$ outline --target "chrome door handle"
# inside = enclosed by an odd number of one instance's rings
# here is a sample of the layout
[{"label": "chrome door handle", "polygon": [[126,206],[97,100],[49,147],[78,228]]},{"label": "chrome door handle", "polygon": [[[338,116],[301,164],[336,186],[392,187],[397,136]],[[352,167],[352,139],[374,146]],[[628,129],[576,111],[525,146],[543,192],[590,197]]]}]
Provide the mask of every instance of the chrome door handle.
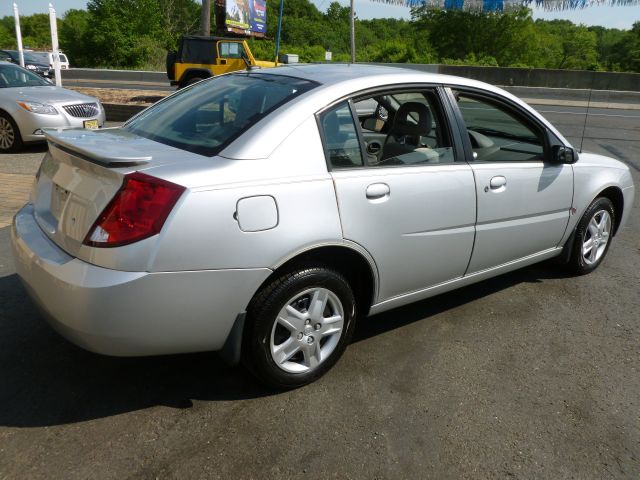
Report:
[{"label": "chrome door handle", "polygon": [[491,191],[495,193],[500,193],[506,190],[506,186],[507,182],[505,176],[495,176],[490,179],[489,186],[484,186],[484,193]]},{"label": "chrome door handle", "polygon": [[507,181],[505,177],[503,176],[496,176],[492,178],[491,177],[490,184],[491,189],[498,189],[502,187],[506,186]]},{"label": "chrome door handle", "polygon": [[376,183],[368,186],[366,190],[366,195],[367,199],[372,200],[377,200],[385,198],[390,195],[390,189],[388,185],[384,183]]}]

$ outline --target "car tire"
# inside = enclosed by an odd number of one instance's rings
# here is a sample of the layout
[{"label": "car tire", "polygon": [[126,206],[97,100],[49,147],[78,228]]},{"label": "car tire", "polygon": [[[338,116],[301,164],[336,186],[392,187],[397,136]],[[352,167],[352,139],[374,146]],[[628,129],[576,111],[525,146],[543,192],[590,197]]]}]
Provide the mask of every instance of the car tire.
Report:
[{"label": "car tire", "polygon": [[202,77],[192,77],[185,82],[185,87],[196,83],[205,79]]},{"label": "car tire", "polygon": [[0,152],[7,153],[19,151],[22,148],[23,144],[20,132],[15,122],[10,115],[0,111]]},{"label": "car tire", "polygon": [[605,197],[598,197],[590,204],[577,225],[571,255],[569,259],[568,266],[571,272],[577,275],[581,275],[589,273],[596,269],[602,262],[611,244],[615,222],[615,210],[612,201]]},{"label": "car tire", "polygon": [[322,267],[310,267],[287,272],[271,281],[259,291],[249,305],[243,343],[243,362],[256,377],[267,386],[279,389],[289,389],[299,387],[317,380],[335,364],[344,351],[352,336],[356,317],[356,303],[353,291],[346,279],[337,271]]}]

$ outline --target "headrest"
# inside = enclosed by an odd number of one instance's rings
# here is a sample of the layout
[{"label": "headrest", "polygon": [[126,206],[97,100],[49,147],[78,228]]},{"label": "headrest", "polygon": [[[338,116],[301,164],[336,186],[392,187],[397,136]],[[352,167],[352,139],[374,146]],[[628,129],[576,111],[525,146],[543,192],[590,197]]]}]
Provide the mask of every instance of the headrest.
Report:
[{"label": "headrest", "polygon": [[416,102],[408,102],[401,105],[394,117],[390,133],[396,135],[402,135],[425,136],[431,131],[432,119],[430,111],[427,105]]}]

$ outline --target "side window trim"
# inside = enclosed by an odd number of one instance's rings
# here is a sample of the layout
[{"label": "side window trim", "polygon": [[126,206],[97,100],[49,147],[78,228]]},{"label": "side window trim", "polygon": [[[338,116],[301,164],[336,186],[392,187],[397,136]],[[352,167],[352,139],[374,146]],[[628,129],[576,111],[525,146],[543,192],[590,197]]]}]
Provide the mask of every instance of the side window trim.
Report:
[{"label": "side window trim", "polygon": [[453,114],[451,121],[453,127],[453,122],[455,122],[455,128],[460,137],[466,162],[473,161],[473,148],[467,132],[466,124],[465,123],[460,110],[458,107],[452,90],[449,86],[445,86],[444,90],[447,102]]},{"label": "side window trim", "polygon": [[[466,147],[462,133],[455,112],[450,102],[449,94],[452,96],[451,90],[442,86],[438,86],[436,91],[446,126],[452,141],[453,146],[454,160],[455,163],[467,163]],[[471,145],[467,137],[468,144],[471,149]]]},{"label": "side window trim", "polygon": [[370,168],[369,161],[368,157],[366,153],[366,145],[361,127],[353,98],[349,98],[348,102],[354,124],[359,145],[360,145],[360,149],[362,161],[362,165],[353,168]]},{"label": "side window trim", "polygon": [[[473,154],[473,150],[468,136],[466,123],[463,117],[452,90],[452,88],[471,97],[490,104],[497,105],[514,114],[515,120],[522,123],[529,128],[542,134],[543,160],[519,160],[518,163],[534,163],[541,162],[546,163],[551,146],[551,142],[550,133],[545,125],[536,118],[516,104],[491,92],[470,87],[452,85],[448,85],[447,89],[449,92],[450,103],[455,113],[456,119],[460,126],[460,132],[468,149],[467,156],[470,162],[482,162],[474,159]],[[499,162],[483,161],[483,163],[501,163]]]}]

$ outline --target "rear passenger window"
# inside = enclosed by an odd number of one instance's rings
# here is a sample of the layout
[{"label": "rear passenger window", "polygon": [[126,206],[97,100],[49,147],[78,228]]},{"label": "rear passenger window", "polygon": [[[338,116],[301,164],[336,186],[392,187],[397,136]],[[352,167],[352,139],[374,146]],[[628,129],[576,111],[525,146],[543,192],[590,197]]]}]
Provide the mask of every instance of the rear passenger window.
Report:
[{"label": "rear passenger window", "polygon": [[356,132],[356,128],[348,102],[343,102],[322,114],[321,119],[322,134],[329,163],[332,168],[350,168],[364,165],[359,140]]},{"label": "rear passenger window", "polygon": [[358,99],[354,105],[356,110],[366,148],[368,165],[372,167],[405,166],[451,163],[455,160],[451,139],[437,95],[433,89],[423,89],[415,91],[403,91],[378,93],[371,96]]}]

